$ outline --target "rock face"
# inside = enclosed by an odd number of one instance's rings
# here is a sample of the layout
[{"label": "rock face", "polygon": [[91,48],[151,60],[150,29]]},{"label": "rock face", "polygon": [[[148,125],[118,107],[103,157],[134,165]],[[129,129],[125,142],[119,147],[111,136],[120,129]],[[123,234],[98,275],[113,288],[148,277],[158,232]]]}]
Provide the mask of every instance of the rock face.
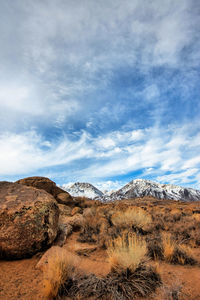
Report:
[{"label": "rock face", "polygon": [[57,202],[60,204],[68,205],[72,206],[76,204],[75,203],[73,199],[70,194],[65,191],[62,191],[64,192],[58,194],[56,197]]},{"label": "rock face", "polygon": [[91,199],[95,199],[97,197],[102,197],[103,195],[103,193],[91,184],[89,183],[83,183],[77,182],[73,184],[69,186],[70,185],[66,185],[68,184],[63,185],[63,189],[70,193],[72,196],[76,197],[80,196],[81,197],[86,197]]},{"label": "rock face", "polygon": [[[73,200],[70,194],[62,189],[56,186],[56,183],[49,179],[45,177],[40,177],[34,176],[36,177],[29,177],[16,181],[16,183],[22,184],[28,186],[36,187],[36,188],[44,190],[50,194],[56,199],[58,203],[64,204],[68,204],[69,202],[73,202]],[[58,195],[61,194],[63,195]]]},{"label": "rock face", "polygon": [[11,259],[27,257],[45,248],[53,242],[57,235],[59,212],[58,206],[54,198],[45,191],[15,183],[5,182],[0,182],[0,256]]},{"label": "rock face", "polygon": [[133,180],[119,190],[115,192],[110,195],[111,200],[115,200],[135,198],[139,197],[150,196],[154,197],[158,199],[178,200],[185,201],[200,201],[200,191],[190,188],[186,188],[179,186],[168,184],[162,184],[153,182],[149,180],[138,179],[134,180]]}]

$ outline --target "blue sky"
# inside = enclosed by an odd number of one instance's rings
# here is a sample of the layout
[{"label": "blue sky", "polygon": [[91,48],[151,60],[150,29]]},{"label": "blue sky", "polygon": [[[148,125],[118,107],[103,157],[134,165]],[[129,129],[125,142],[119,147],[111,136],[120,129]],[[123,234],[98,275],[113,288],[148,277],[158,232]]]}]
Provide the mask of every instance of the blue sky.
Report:
[{"label": "blue sky", "polygon": [[23,177],[37,175],[46,176],[60,184],[78,181],[88,181],[103,189],[116,189],[134,178],[143,178],[165,183],[173,183],[200,189],[200,29],[200,2],[196,0],[173,1],[169,0],[131,0],[100,1],[84,0],[34,0],[2,0],[0,4],[0,35],[1,39],[0,60],[0,180],[16,180]]}]

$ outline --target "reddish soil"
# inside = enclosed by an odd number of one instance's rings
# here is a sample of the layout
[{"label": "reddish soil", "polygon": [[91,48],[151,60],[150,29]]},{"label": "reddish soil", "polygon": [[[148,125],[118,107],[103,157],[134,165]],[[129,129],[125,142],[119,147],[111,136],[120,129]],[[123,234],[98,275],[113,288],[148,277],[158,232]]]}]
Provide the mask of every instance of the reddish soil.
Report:
[{"label": "reddish soil", "polygon": [[[35,256],[34,258],[15,261],[0,261],[0,300],[13,300],[17,299],[28,300],[37,300],[44,299],[41,294],[42,286],[42,272],[34,268],[40,258]],[[180,291],[178,299],[189,300],[200,300],[200,267],[198,266],[193,267],[187,266],[177,266],[164,263],[158,263],[158,270],[161,275],[164,285],[156,291],[158,292],[147,299],[157,300],[172,299],[174,298],[168,296],[172,290]],[[109,271],[109,266],[107,259],[106,252],[102,250],[95,250],[95,245],[79,243],[76,241],[78,234],[77,232],[71,235],[63,247],[73,252],[81,251],[80,260],[80,268],[88,273],[90,272],[100,276],[106,275]],[[200,249],[196,249],[196,257],[200,259]]]},{"label": "reddish soil", "polygon": [[40,296],[41,284],[42,275],[39,270],[35,270],[35,266],[38,260],[37,258],[30,258],[32,259],[27,259],[15,261],[0,261],[0,300],[11,300],[18,299],[31,300],[44,299]]}]

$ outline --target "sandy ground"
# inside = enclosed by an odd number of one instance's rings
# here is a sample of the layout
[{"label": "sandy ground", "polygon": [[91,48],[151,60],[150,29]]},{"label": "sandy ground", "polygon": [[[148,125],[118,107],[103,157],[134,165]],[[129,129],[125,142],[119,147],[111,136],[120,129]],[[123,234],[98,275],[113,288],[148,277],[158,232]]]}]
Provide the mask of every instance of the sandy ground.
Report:
[{"label": "sandy ground", "polygon": [[42,274],[39,270],[35,270],[35,266],[38,260],[37,258],[30,258],[32,259],[27,259],[15,261],[0,261],[0,300],[10,300],[19,299],[30,300],[43,299],[40,295]]}]

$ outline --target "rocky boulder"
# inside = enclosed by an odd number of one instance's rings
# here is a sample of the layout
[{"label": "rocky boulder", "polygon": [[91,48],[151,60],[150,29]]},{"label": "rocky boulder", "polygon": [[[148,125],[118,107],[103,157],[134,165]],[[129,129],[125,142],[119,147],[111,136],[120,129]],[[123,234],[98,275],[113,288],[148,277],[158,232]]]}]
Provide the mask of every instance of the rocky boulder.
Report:
[{"label": "rocky boulder", "polygon": [[69,193],[56,186],[56,183],[51,180],[50,179],[45,177],[40,177],[37,176],[33,177],[29,177],[16,181],[16,183],[22,184],[27,186],[31,186],[36,188],[44,190],[50,194],[56,199],[58,203],[64,204],[68,204],[74,201],[73,200],[73,199]]},{"label": "rocky boulder", "polygon": [[68,205],[73,206],[75,205],[75,201],[73,199],[70,195],[69,193],[63,191],[63,192],[58,194],[56,197],[57,202],[60,204]]},{"label": "rocky boulder", "polygon": [[57,235],[58,227],[59,209],[54,197],[49,194],[45,191],[15,183],[5,182],[0,182],[0,256],[11,259],[18,258],[28,257],[39,251],[44,249],[53,242]]}]

